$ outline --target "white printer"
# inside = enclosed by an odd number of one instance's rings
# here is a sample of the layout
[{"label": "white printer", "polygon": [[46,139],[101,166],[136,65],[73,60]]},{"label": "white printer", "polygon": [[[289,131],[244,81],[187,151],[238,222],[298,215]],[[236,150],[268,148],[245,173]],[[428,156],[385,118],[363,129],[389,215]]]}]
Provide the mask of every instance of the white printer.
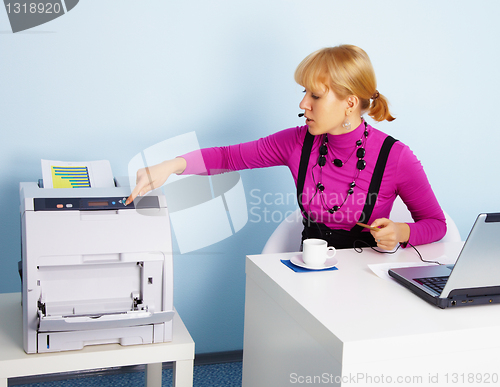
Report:
[{"label": "white printer", "polygon": [[172,341],[173,295],[173,269],[170,224],[165,198],[159,189],[125,207],[124,200],[130,193],[129,185],[107,188],[81,188],[43,189],[37,182],[20,183],[22,239],[22,286],[24,350],[28,353],[38,353],[80,349],[87,345],[114,343],[126,345]]}]

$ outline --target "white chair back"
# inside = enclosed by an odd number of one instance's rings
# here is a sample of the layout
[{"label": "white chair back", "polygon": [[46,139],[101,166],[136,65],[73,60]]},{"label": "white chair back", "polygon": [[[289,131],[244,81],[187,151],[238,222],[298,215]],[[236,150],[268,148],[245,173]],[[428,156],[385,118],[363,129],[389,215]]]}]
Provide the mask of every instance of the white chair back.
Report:
[{"label": "white chair back", "polygon": [[[300,247],[302,231],[303,230],[302,217],[299,209],[298,209],[282,221],[271,235],[263,249],[262,254],[266,254],[288,252],[294,252],[299,251]],[[406,206],[399,196],[397,196],[390,214],[390,219],[396,222],[413,222],[411,215]],[[447,233],[439,242],[450,242],[461,241],[461,237],[458,229],[455,223],[449,215],[444,210],[447,226]]]}]

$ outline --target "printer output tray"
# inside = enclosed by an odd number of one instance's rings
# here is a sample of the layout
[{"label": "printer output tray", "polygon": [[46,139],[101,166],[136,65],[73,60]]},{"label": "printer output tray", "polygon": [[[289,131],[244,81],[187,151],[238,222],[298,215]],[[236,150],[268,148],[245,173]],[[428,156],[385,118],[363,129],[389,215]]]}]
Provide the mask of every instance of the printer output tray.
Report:
[{"label": "printer output tray", "polygon": [[87,316],[43,316],[39,313],[39,332],[59,332],[103,329],[135,326],[164,323],[173,319],[175,311],[164,311],[151,313],[146,311],[130,311],[125,313],[91,315]]}]

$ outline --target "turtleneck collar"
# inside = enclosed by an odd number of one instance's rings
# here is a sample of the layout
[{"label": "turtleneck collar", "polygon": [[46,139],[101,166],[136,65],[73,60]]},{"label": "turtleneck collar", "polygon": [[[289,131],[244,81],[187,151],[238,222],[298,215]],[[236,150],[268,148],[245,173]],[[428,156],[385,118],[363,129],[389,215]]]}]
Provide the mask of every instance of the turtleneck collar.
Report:
[{"label": "turtleneck collar", "polygon": [[[357,140],[362,139],[365,128],[365,123],[364,118],[360,125],[355,129],[350,132],[338,135],[334,135],[328,134],[328,139],[330,144],[334,146],[338,149],[341,148],[352,148]],[[368,132],[371,126],[367,125]]]}]

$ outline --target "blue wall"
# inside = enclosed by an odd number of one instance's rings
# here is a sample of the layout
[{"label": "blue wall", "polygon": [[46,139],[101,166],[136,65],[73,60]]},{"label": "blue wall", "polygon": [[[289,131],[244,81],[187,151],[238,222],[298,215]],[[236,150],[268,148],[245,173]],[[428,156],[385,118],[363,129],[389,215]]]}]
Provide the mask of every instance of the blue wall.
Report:
[{"label": "blue wall", "polygon": [[[347,42],[358,45],[369,53],[377,74],[379,91],[388,97],[397,121],[376,125],[408,144],[422,161],[432,185],[443,207],[455,220],[464,238],[479,211],[499,211],[496,147],[500,139],[495,116],[499,91],[500,27],[498,21],[500,5],[497,1],[376,1],[290,0],[140,1],[83,0],[65,16],[30,30],[12,35],[5,10],[0,9],[0,123],[2,138],[0,145],[0,247],[0,293],[21,291],[16,262],[20,259],[18,184],[41,178],[40,159],[77,161],[109,159],[116,175],[126,176],[128,161],[141,150],[176,135],[195,131],[202,147],[230,144],[254,139],[304,122],[297,117],[302,89],[293,82],[293,71],[300,60],[315,49]],[[295,188],[287,168],[241,172],[249,210],[256,214],[274,214],[273,220],[250,215],[248,224],[232,237],[199,251],[175,255],[175,305],[195,339],[198,353],[242,349],[243,337],[244,285],[244,255],[258,253],[284,213],[296,207],[293,201],[280,199]],[[266,193],[267,203],[257,203]]]}]

